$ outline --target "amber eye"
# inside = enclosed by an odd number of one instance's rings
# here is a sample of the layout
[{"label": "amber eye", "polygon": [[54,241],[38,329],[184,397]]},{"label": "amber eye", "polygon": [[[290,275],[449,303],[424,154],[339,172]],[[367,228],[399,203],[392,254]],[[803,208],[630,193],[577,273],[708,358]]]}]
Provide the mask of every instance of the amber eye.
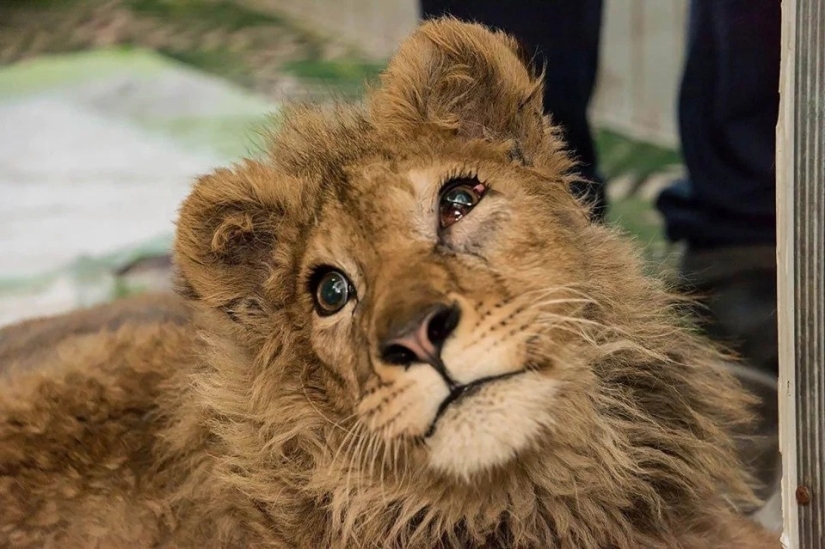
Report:
[{"label": "amber eye", "polygon": [[487,187],[476,178],[458,178],[447,182],[441,195],[439,207],[440,227],[445,228],[450,226],[465,216],[476,206],[483,196]]},{"label": "amber eye", "polygon": [[318,273],[314,278],[313,282],[315,303],[318,313],[323,316],[333,315],[342,309],[355,293],[351,283],[343,273],[334,269],[329,269]]}]

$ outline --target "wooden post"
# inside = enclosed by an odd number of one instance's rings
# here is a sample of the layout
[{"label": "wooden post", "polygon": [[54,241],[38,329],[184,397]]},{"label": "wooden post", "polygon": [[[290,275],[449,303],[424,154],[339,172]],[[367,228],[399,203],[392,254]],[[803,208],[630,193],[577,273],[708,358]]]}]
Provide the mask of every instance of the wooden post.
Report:
[{"label": "wooden post", "polygon": [[783,459],[783,543],[790,549],[825,549],[825,365],[825,3],[821,0],[783,0],[782,5],[782,63],[780,81],[781,100],[777,130],[778,290],[779,349],[780,353],[780,442]]}]

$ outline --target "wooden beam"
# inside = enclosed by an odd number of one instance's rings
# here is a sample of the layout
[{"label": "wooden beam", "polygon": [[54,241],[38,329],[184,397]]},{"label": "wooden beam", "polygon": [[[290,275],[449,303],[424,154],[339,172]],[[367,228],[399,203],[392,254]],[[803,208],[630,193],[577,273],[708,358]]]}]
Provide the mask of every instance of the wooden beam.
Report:
[{"label": "wooden beam", "polygon": [[780,442],[783,459],[783,543],[790,549],[825,549],[825,397],[825,4],[820,0],[785,0],[782,4],[782,63],[780,79],[781,101],[777,128],[778,304],[780,366]]}]

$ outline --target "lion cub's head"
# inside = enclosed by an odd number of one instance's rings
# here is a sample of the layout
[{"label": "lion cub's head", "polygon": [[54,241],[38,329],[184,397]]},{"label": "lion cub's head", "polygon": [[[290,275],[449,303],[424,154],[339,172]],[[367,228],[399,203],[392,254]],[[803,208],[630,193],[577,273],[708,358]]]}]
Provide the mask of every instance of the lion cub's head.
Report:
[{"label": "lion cub's head", "polygon": [[[721,466],[730,448],[705,404],[717,397],[720,417],[737,418],[737,405],[715,393],[731,386],[725,378],[689,381],[707,355],[676,323],[658,284],[643,277],[627,247],[607,229],[589,224],[588,212],[569,192],[571,162],[543,114],[541,79],[526,66],[513,39],[478,26],[447,19],[425,24],[399,49],[365,107],[294,108],[273,136],[271,156],[201,178],[182,208],[175,251],[183,295],[196,304],[209,359],[198,386],[232,457],[233,471],[246,479],[245,490],[265,482],[267,467],[328,469],[324,479],[308,473],[303,482],[332,485],[353,474],[366,484],[379,477],[386,487],[413,470],[419,486],[450,482],[482,489],[496,474],[502,491],[508,471],[553,481],[560,495],[578,498],[604,488],[603,497],[625,498],[612,483],[623,483],[635,492],[623,504],[653,511],[656,488],[644,484],[639,462],[673,494],[702,491],[687,477],[690,468],[667,450],[669,435],[687,460],[702,453],[705,471]],[[681,364],[691,352],[701,357],[690,366]],[[709,475],[702,489],[716,490]]]}]

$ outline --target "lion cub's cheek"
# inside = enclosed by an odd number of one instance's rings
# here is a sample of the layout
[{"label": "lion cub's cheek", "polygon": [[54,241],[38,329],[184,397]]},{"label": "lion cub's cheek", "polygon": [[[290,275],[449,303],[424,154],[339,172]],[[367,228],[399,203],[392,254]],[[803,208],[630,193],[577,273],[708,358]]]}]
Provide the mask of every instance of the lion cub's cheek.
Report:
[{"label": "lion cub's cheek", "polygon": [[529,372],[514,377],[485,385],[476,393],[457,401],[448,408],[438,421],[434,432],[427,440],[430,467],[444,474],[467,480],[474,474],[507,464],[549,432],[553,425],[552,405],[559,386],[558,382],[538,372]]},{"label": "lion cub's cheek", "polygon": [[412,367],[406,376],[397,378],[395,382],[379,384],[368,390],[361,399],[358,405],[358,412],[361,419],[371,431],[377,433],[387,441],[400,437],[421,437],[428,431],[437,414],[439,406],[449,395],[449,390],[445,382],[434,369],[424,365],[418,365]]},{"label": "lion cub's cheek", "polygon": [[460,305],[462,313],[462,319],[453,334],[443,346],[441,357],[452,379],[462,384],[468,384],[483,378],[503,375],[522,371],[528,366],[525,362],[527,342],[531,333],[529,328],[535,314],[514,302],[496,301],[475,306],[468,300],[457,294],[451,294],[450,299]]}]

